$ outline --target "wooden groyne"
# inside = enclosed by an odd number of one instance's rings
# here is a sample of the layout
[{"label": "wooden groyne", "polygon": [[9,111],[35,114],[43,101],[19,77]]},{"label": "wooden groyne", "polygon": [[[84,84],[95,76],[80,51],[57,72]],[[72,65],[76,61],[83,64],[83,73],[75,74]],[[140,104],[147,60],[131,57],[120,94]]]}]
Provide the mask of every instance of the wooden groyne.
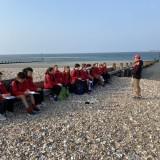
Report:
[{"label": "wooden groyne", "polygon": [[[133,66],[133,62],[129,62],[131,63],[124,63],[126,64],[121,63],[117,65],[116,63],[113,63],[112,67],[108,68],[109,73],[112,77],[112,75],[116,75],[120,77],[130,77],[131,75],[131,69]],[[143,68],[149,67],[150,66],[154,64],[159,62],[159,60],[149,60],[151,61],[147,60],[149,61],[143,61]]]},{"label": "wooden groyne", "polygon": [[0,62],[0,64],[7,64],[20,63],[30,63],[41,62],[43,61],[4,61]]}]

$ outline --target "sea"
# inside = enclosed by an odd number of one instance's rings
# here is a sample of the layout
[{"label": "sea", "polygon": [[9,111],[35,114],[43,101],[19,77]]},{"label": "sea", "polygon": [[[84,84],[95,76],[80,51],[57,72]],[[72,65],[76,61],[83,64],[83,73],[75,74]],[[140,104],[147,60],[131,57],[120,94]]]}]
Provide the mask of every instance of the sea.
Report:
[{"label": "sea", "polygon": [[42,62],[74,62],[93,61],[132,61],[135,54],[140,54],[142,60],[152,60],[159,59],[160,57],[160,52],[115,52],[111,53],[74,53],[56,54],[47,54],[43,53],[39,54],[23,54],[5,55],[0,55],[0,63],[20,62],[31,62],[35,61]]}]

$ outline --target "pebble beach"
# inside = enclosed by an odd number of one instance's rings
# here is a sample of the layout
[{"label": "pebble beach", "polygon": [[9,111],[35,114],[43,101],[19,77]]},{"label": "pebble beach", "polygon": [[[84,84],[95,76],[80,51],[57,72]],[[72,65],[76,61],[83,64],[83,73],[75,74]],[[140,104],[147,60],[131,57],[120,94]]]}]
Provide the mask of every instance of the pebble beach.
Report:
[{"label": "pebble beach", "polygon": [[[78,95],[72,94],[65,100],[61,101],[53,102],[47,96],[44,101],[47,105],[41,108],[41,112],[37,114],[37,116],[33,118],[28,117],[24,108],[20,107],[16,108],[14,115],[8,117],[7,121],[0,123],[0,160],[160,160],[160,90],[160,63],[157,63],[149,67],[148,67],[143,70],[143,77],[141,81],[142,95],[142,99],[136,100],[132,98],[133,94],[131,84],[131,77],[111,77],[111,83],[104,87],[100,86],[96,87],[91,94]],[[2,69],[5,80],[14,77],[19,68],[12,65],[12,69],[3,65]],[[45,66],[40,68],[36,67],[36,73],[35,77],[36,81],[43,80],[45,71],[47,67]]]}]

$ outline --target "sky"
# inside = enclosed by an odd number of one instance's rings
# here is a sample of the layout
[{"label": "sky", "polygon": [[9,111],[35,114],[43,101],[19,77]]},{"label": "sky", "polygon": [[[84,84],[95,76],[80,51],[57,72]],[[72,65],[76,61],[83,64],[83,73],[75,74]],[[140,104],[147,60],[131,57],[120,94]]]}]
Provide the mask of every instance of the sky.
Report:
[{"label": "sky", "polygon": [[56,53],[82,53],[105,52],[119,52],[142,51],[155,50],[160,49],[160,0],[0,0],[0,54],[15,54]]}]

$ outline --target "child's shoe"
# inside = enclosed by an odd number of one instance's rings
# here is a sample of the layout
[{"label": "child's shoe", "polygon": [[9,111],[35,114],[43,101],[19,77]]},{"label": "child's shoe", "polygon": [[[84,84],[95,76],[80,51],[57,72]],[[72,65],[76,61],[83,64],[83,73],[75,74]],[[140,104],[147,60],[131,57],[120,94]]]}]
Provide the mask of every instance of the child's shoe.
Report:
[{"label": "child's shoe", "polygon": [[27,112],[27,115],[30,116],[35,116],[37,114],[35,112],[31,111]]},{"label": "child's shoe", "polygon": [[39,112],[41,110],[34,104],[32,104],[31,109],[32,107],[33,111]]}]

